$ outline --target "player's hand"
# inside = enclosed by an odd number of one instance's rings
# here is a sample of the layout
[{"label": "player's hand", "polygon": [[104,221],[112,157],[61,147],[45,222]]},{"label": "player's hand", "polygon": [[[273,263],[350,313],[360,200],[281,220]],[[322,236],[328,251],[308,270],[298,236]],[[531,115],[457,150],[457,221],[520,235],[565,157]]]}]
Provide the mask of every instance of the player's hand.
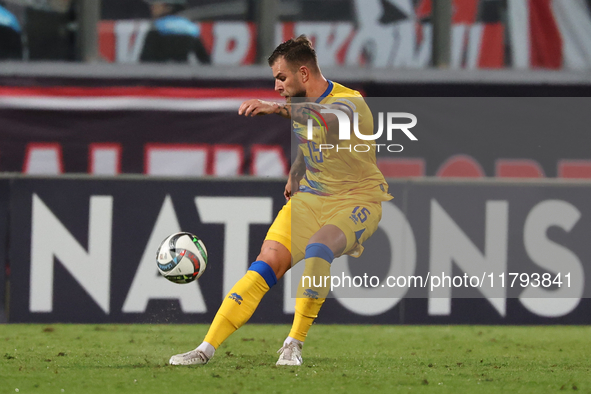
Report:
[{"label": "player's hand", "polygon": [[287,202],[291,197],[291,183],[288,179],[288,181],[286,184],[284,192],[284,196]]},{"label": "player's hand", "polygon": [[299,189],[299,181],[294,178],[290,175],[285,187],[284,194],[286,201],[289,201],[291,197],[296,194]]},{"label": "player's hand", "polygon": [[249,116],[264,115],[279,113],[281,110],[281,105],[277,103],[258,99],[251,99],[242,103],[238,111],[239,115]]}]

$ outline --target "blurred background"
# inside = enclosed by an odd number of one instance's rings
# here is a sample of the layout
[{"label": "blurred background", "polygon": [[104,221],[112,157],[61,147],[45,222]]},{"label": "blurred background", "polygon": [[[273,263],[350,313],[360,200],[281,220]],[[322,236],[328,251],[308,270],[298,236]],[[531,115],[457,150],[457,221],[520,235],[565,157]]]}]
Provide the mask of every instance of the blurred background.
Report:
[{"label": "blurred background", "polygon": [[[285,176],[290,152],[280,118],[246,122],[231,114],[243,99],[255,97],[278,99],[266,59],[278,43],[304,33],[314,42],[325,76],[360,90],[366,97],[535,96],[588,96],[591,79],[591,2],[582,0],[249,0],[1,0],[0,7],[0,119],[0,171],[54,174],[63,172],[116,174],[160,171],[161,175],[203,175],[232,176],[241,174]],[[591,166],[578,143],[563,146],[562,153],[534,149],[532,144],[498,146],[492,156],[490,148],[476,149],[469,138],[457,145],[444,147],[432,140],[434,149],[407,150],[394,157],[380,157],[380,166],[388,177],[433,175],[474,176],[591,176]],[[200,159],[192,167],[169,165],[170,171],[145,163],[159,143],[199,145]],[[460,160],[465,171],[447,170],[449,158]],[[498,159],[521,159],[500,166],[511,170],[499,170]]]},{"label": "blurred background", "polygon": [[[32,287],[31,226],[44,221],[31,211],[38,195],[70,229],[79,228],[83,236],[73,236],[82,250],[86,250],[87,217],[89,197],[102,194],[129,196],[132,190],[141,194],[112,217],[142,227],[130,245],[120,238],[113,238],[113,258],[107,269],[131,248],[147,257],[168,233],[179,229],[177,219],[159,227],[159,211],[171,213],[169,196],[160,183],[150,183],[150,179],[178,179],[171,192],[178,210],[195,211],[190,197],[203,193],[242,197],[270,195],[258,182],[273,178],[273,213],[281,208],[283,183],[290,166],[289,123],[279,117],[237,117],[239,103],[252,97],[280,101],[266,59],[278,43],[304,33],[313,41],[324,76],[374,98],[398,98],[396,111],[418,112],[417,143],[405,141],[401,153],[378,152],[378,165],[395,189],[405,181],[444,181],[448,178],[481,179],[504,199],[503,180],[510,179],[520,186],[538,185],[527,192],[511,194],[524,213],[544,199],[559,199],[552,188],[567,178],[586,188],[561,189],[560,195],[583,213],[591,167],[588,132],[591,85],[591,0],[0,0],[0,171],[9,181],[0,185],[0,210],[7,225],[0,232],[7,240],[0,249],[13,285],[5,293],[0,271],[0,295],[7,293],[16,321],[79,321],[69,315],[70,295],[80,293],[97,311],[91,321],[135,321],[125,313],[146,312],[147,305],[124,309],[125,294],[114,290],[110,299],[73,268],[81,255],[61,256],[55,270],[63,303],[60,316],[34,306]],[[211,224],[193,213],[192,220],[180,219],[182,228],[217,236],[205,243],[218,252],[219,266],[231,263],[228,235],[213,218]],[[473,193],[449,197],[460,217],[466,206],[480,207],[466,219],[481,237],[486,194],[477,205]],[[529,310],[533,317],[519,320],[524,308],[513,309],[513,320],[495,303],[499,317],[488,303],[478,322],[548,322]],[[235,248],[245,263],[253,259],[269,222],[261,221],[251,227],[258,237]],[[579,237],[571,246],[566,229],[551,239],[567,245],[581,258],[591,255],[581,227],[575,227]],[[519,234],[519,254],[510,248],[506,260],[525,255],[522,261],[536,260],[523,250],[524,217],[510,220],[508,234]],[[552,315],[567,317],[559,322],[588,322],[590,304],[581,309],[571,304]],[[440,322],[433,315],[450,313],[428,309],[424,302],[401,322]],[[62,245],[37,262],[53,272],[53,256],[70,249]],[[471,322],[469,313],[482,305],[465,304],[465,312],[445,322]],[[122,174],[137,174],[129,186],[110,184]],[[207,315],[195,315],[206,320],[211,317],[222,291],[208,301]],[[429,250],[429,218],[417,234]],[[133,261],[121,286],[131,283],[139,261]],[[19,175],[51,177],[47,183],[29,183]],[[215,283],[206,285],[213,289],[221,288],[222,274],[211,274]],[[335,322],[365,321],[357,315],[349,320],[336,313]],[[100,280],[108,290],[116,281],[108,276]],[[218,185],[199,183],[185,183],[184,176]],[[428,197],[417,212],[430,212]],[[44,230],[56,236],[50,220]],[[234,189],[236,178],[249,181]],[[542,254],[559,262],[562,255]],[[430,257],[419,256],[425,268]],[[280,302],[274,308],[289,314]],[[178,191],[187,186],[189,197]],[[18,287],[18,297],[9,295]],[[375,322],[390,322],[386,316]]]},{"label": "blurred background", "polygon": [[[590,29],[589,0],[556,1],[552,0],[452,0],[199,0],[2,0],[2,21],[3,34],[1,58],[20,60],[85,61],[115,63],[132,63],[156,61],[170,61],[232,66],[260,64],[276,44],[289,37],[304,33],[314,38],[321,53],[321,65],[382,68],[427,68],[433,64],[444,65],[454,69],[525,69],[584,70],[590,68]],[[159,44],[155,33],[192,37],[202,44],[193,44],[191,56],[165,56],[161,51],[172,50]],[[439,58],[432,58],[432,42],[439,46]],[[150,50],[159,54],[150,56]]]},{"label": "blurred background", "polygon": [[[366,97],[535,96],[588,96],[591,79],[591,3],[587,0],[203,0],[1,0],[0,15],[0,171],[49,174],[66,173],[158,173],[162,175],[241,175],[284,176],[289,163],[289,147],[280,118],[247,122],[232,115],[242,99],[256,97],[277,99],[266,59],[278,43],[304,33],[314,42],[325,76],[361,91]],[[461,176],[590,177],[591,165],[578,143],[563,146],[562,152],[533,148],[533,144],[517,144],[476,149],[472,140],[457,138],[459,145],[444,146],[433,140],[433,149],[406,150],[395,157],[379,157],[380,166],[388,177],[448,175]],[[166,151],[164,144],[192,144],[201,152],[192,167],[169,164],[169,171],[147,163],[153,150]],[[461,162],[458,170],[447,170],[449,159]],[[511,170],[499,170],[498,159],[521,160],[500,165]],[[169,145],[174,159],[177,146]]]}]

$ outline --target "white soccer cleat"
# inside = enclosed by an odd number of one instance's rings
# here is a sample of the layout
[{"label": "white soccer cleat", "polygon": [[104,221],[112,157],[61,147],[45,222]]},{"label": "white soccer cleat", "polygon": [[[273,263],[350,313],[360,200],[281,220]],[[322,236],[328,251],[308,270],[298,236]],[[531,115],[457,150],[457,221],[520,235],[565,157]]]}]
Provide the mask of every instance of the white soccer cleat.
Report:
[{"label": "white soccer cleat", "polygon": [[295,343],[292,342],[279,349],[277,353],[281,353],[276,364],[278,366],[299,366],[303,363],[301,352],[301,347]]},{"label": "white soccer cleat", "polygon": [[169,364],[174,365],[202,365],[208,363],[209,359],[201,350],[196,349],[183,354],[174,355],[169,359]]}]

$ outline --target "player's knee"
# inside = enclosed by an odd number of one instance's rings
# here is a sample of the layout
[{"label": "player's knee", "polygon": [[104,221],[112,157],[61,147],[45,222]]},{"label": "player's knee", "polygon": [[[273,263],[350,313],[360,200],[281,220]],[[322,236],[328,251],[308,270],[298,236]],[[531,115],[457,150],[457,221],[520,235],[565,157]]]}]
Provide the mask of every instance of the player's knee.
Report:
[{"label": "player's knee", "polygon": [[277,282],[277,277],[273,270],[266,262],[257,260],[251,264],[248,270],[256,272],[264,279],[269,288],[273,287]]},{"label": "player's knee", "polygon": [[306,265],[307,267],[309,263],[311,258],[318,258],[327,262],[331,264],[335,257],[333,252],[327,245],[320,243],[309,243],[306,248],[305,253]]},{"label": "player's knee", "polygon": [[322,244],[327,246],[332,252],[336,256],[340,256],[344,251],[347,245],[347,238],[344,232],[339,227],[330,224],[323,227],[310,238],[308,245],[317,244]]},{"label": "player's knee", "polygon": [[282,277],[291,266],[291,255],[286,247],[277,242],[271,241],[265,241],[260,253],[257,257],[257,261],[263,261],[272,269],[278,279]]}]

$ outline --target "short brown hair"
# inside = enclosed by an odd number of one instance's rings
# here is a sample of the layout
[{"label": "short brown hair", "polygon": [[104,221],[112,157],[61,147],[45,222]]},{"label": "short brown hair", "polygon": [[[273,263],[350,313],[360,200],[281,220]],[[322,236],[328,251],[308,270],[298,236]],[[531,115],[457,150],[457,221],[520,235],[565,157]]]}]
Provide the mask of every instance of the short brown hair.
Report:
[{"label": "short brown hair", "polygon": [[282,57],[290,64],[298,67],[304,65],[319,71],[316,53],[310,40],[304,35],[300,35],[299,37],[284,42],[277,47],[268,59],[269,66],[273,66],[279,57]]}]

